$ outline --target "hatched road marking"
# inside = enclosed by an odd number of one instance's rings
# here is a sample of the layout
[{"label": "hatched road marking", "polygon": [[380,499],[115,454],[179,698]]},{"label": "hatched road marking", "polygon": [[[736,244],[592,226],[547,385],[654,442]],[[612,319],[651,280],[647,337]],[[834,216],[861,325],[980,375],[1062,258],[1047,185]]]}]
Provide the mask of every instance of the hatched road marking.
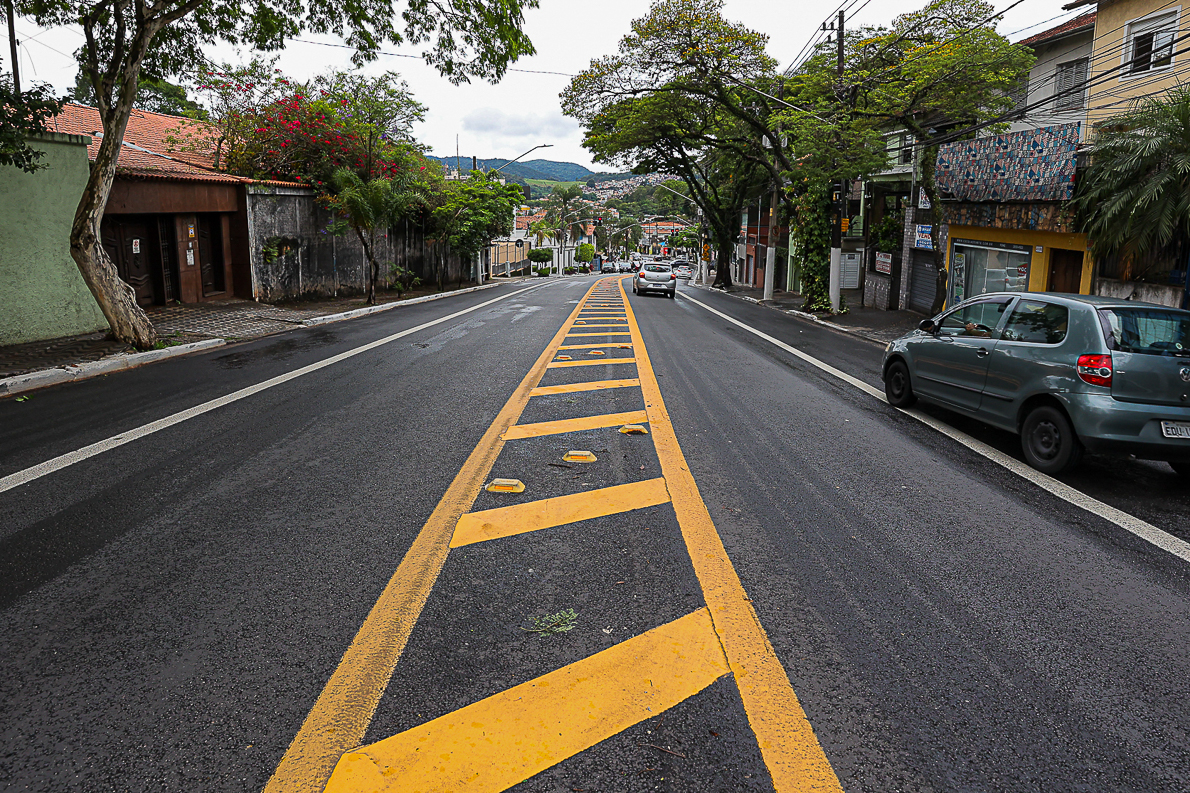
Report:
[{"label": "hatched road marking", "polygon": [[[501,791],[696,694],[725,673],[731,673],[777,793],[842,790],[727,555],[680,450],[633,313],[619,279],[604,279],[592,286],[496,417],[414,542],[311,711],[265,791],[409,791],[414,790]],[[707,607],[543,676],[376,743],[358,746],[451,548],[484,541],[514,542],[513,536],[671,502]],[[469,513],[504,444],[520,439],[648,421],[663,477]],[[638,378],[541,387],[540,382],[565,339],[580,335],[630,335],[636,357],[589,363],[635,363]],[[646,410],[517,426],[516,422],[531,397],[621,387],[640,387]],[[577,333],[579,314],[595,299],[616,298],[626,317],[626,333]]]}]

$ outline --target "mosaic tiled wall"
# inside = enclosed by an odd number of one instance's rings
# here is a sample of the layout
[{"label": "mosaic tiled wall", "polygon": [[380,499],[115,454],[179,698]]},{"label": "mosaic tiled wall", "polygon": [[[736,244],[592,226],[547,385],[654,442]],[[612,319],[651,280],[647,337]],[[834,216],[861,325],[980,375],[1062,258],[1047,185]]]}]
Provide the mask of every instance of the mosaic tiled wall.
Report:
[{"label": "mosaic tiled wall", "polygon": [[1079,123],[1052,126],[949,144],[940,147],[937,160],[936,183],[940,196],[950,200],[988,202],[1068,200],[1072,196],[1075,170],[1075,156],[1079,138]]},{"label": "mosaic tiled wall", "polygon": [[1073,224],[1073,214],[1065,205],[1054,202],[1008,203],[949,203],[945,205],[946,221],[952,224],[990,228],[1016,229],[1068,233],[1076,231]]}]

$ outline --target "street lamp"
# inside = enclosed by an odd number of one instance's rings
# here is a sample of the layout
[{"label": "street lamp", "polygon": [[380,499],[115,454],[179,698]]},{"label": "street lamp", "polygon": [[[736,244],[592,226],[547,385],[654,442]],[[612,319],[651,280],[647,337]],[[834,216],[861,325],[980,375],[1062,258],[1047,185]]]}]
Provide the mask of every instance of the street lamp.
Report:
[{"label": "street lamp", "polygon": [[552,144],[540,144],[523,153],[516,158],[507,162],[503,165],[493,170],[492,173],[498,172],[509,165],[519,160],[523,157],[536,150],[542,148],[552,147]]}]

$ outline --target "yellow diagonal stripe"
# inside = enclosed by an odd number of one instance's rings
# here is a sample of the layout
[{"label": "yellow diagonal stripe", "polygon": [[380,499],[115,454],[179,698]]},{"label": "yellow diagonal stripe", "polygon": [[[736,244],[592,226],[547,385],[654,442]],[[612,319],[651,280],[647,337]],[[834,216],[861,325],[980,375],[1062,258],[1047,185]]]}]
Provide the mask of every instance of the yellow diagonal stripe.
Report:
[{"label": "yellow diagonal stripe", "polygon": [[[590,343],[586,344],[561,345],[558,350],[589,349],[595,349],[609,346],[608,344],[602,343]],[[631,347],[631,344],[626,345],[623,341],[615,343],[621,347]]]},{"label": "yellow diagonal stripe", "polygon": [[614,358],[615,357],[596,360],[587,360],[559,361],[553,362],[546,368],[561,368],[581,366],[604,365],[626,363],[635,363],[635,358],[630,357]]},{"label": "yellow diagonal stripe", "polygon": [[729,670],[706,610],[702,609],[582,660],[377,743],[347,753],[339,760],[325,793],[429,793],[433,791],[466,791],[470,793],[499,793],[588,748],[670,708],[700,692]]},{"label": "yellow diagonal stripe", "polygon": [[644,481],[594,490],[466,514],[459,519],[451,543],[452,548],[549,528],[666,503],[671,500],[663,478]]},{"label": "yellow diagonal stripe", "polygon": [[636,377],[626,379],[591,381],[534,388],[530,393],[531,397],[617,388],[626,387],[638,387],[641,383]]},{"label": "yellow diagonal stripe", "polygon": [[[566,334],[567,337],[596,336],[602,337],[611,336],[630,336],[630,332],[601,332],[587,333],[571,332]],[[587,326],[579,326],[579,328]]]},{"label": "yellow diagonal stripe", "polygon": [[502,440],[510,440],[609,427],[649,421],[646,411],[632,411],[623,413],[607,414],[512,426],[502,436]]}]

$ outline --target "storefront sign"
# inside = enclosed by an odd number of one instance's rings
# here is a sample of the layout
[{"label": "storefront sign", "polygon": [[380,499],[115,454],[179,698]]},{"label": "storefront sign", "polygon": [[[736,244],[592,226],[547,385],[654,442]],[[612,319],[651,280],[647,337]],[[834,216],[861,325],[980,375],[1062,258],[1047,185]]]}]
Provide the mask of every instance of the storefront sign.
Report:
[{"label": "storefront sign", "polygon": [[880,273],[891,274],[893,255],[889,253],[876,252],[875,257],[875,270]]},{"label": "storefront sign", "polygon": [[932,225],[917,225],[916,228],[914,247],[924,249],[933,249],[933,244],[931,235]]}]

